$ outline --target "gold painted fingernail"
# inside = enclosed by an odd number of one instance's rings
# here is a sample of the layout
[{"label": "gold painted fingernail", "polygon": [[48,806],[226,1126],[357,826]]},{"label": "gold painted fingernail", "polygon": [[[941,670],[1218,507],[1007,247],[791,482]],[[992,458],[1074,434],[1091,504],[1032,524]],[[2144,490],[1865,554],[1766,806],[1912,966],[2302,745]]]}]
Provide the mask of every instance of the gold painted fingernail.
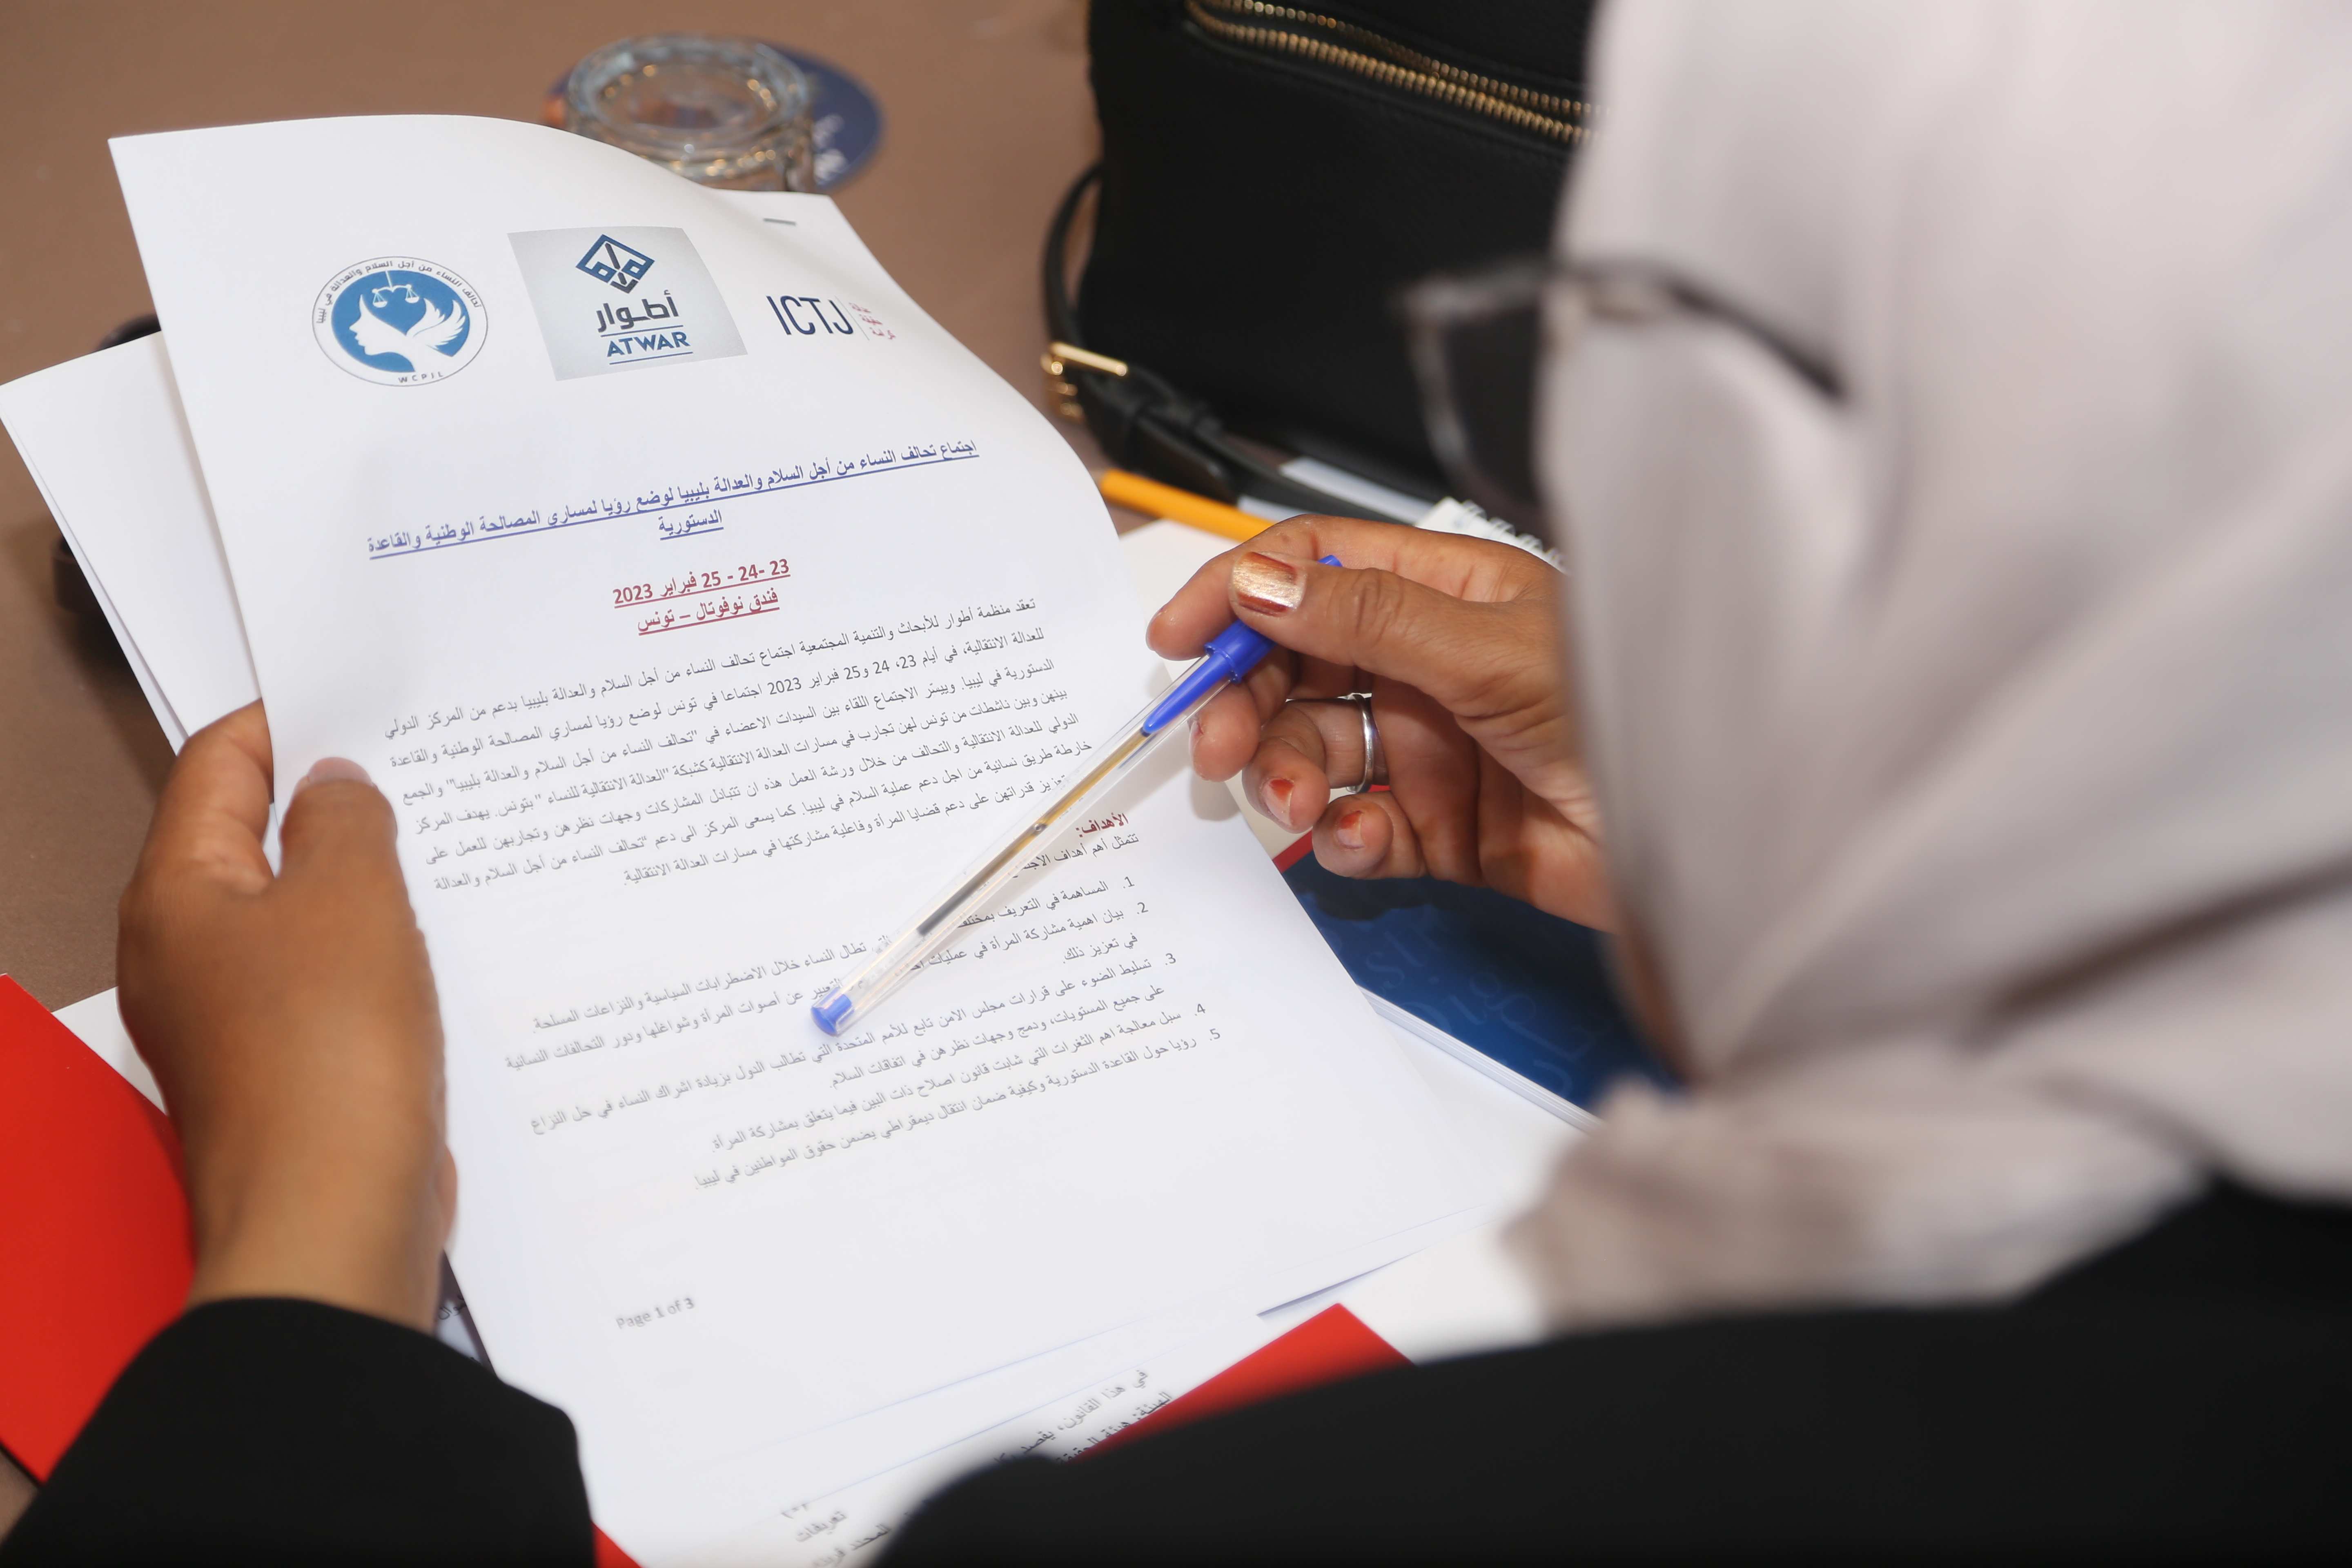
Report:
[{"label": "gold painted fingernail", "polygon": [[1235,597],[1244,605],[1265,615],[1284,615],[1297,607],[1303,596],[1303,582],[1296,565],[1255,551],[1244,553],[1234,565],[1231,578]]}]

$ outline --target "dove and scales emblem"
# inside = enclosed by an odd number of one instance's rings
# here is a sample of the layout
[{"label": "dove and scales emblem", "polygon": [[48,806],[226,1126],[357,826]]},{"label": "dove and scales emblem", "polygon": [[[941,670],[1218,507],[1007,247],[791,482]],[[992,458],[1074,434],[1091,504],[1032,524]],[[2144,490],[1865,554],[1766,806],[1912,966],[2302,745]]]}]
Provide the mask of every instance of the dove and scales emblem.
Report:
[{"label": "dove and scales emblem", "polygon": [[384,384],[419,384],[442,379],[471,362],[484,337],[480,295],[452,270],[413,258],[379,258],[341,269],[321,292],[313,318],[321,345],[341,368],[362,378]]}]

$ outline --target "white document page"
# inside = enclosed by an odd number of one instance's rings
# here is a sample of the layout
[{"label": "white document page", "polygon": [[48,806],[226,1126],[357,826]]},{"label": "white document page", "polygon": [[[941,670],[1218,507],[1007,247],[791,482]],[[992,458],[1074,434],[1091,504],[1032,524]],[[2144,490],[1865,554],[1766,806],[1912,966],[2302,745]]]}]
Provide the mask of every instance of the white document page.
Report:
[{"label": "white document page", "polygon": [[[402,808],[402,854],[442,985],[462,1199],[453,1258],[501,1373],[573,1415],[599,1520],[640,1557],[678,1552],[809,1492],[822,1429],[1140,1322],[1270,1306],[1398,1256],[1475,1214],[1486,1189],[1453,1152],[1419,1085],[1244,830],[1196,817],[1178,756],[851,1039],[828,1041],[805,1018],[809,1002],[1159,685],[1099,502],[1076,460],[1037,416],[882,279],[827,202],[774,226],[611,148],[507,121],[345,120],[131,139],[117,155],[277,735],[282,789],[320,754],[358,759]],[[614,372],[580,371],[582,335],[613,338]]]},{"label": "white document page", "polygon": [[[55,477],[43,481],[53,516],[72,540],[113,629],[173,748],[186,740],[163,690],[179,691],[196,729],[257,696],[229,580],[160,336],[55,366],[0,387],[0,409],[28,466]],[[1155,1355],[1234,1313],[1207,1302],[1086,1340],[811,1435],[766,1460],[811,1488],[886,1470],[1017,1410],[1058,1397],[1111,1367]],[[71,1026],[153,1099],[153,1086],[114,1016],[110,990],[75,1009]],[[791,216],[796,198],[728,192],[723,199],[760,216]],[[141,638],[157,649],[155,675],[142,658]],[[117,614],[116,599],[138,611]]]},{"label": "white document page", "polygon": [[[1503,1224],[1538,1196],[1551,1164],[1586,1122],[1580,1111],[1570,1127],[1440,1052],[1468,1053],[1457,1041],[1422,1042],[1429,1025],[1390,1018],[1409,1058],[1431,1087],[1442,1113],[1496,1184],[1501,1216],[1362,1278],[1149,1358],[1155,1373],[1138,1366],[1068,1391],[996,1432],[965,1440],[781,1514],[725,1544],[720,1556],[820,1562],[847,1541],[877,1552],[891,1529],[943,1481],[975,1461],[996,1458],[1003,1431],[1055,1434],[1053,1452],[1087,1447],[1140,1407],[1104,1403],[1104,1389],[1129,1386],[1164,1402],[1274,1333],[1337,1300],[1416,1361],[1529,1342],[1542,1328],[1525,1281],[1499,1245]],[[0,388],[0,410],[27,462],[49,473],[45,493],[73,536],[98,594],[140,605],[150,619],[125,617],[115,628],[135,660],[139,637],[159,646],[158,674],[177,690],[209,674],[218,682],[218,712],[253,698],[244,639],[160,338],[83,357]],[[1161,604],[1225,542],[1179,523],[1158,522],[1119,536],[1120,552],[1143,605]],[[1017,1399],[1019,1387],[1066,1384],[1083,1358],[1066,1351],[897,1413],[896,1429],[949,1430],[956,1412]],[[116,1016],[111,990],[61,1012],[58,1017],[150,1096],[159,1099]],[[761,214],[793,215],[791,199],[732,193],[726,199]],[[1065,1409],[1112,1410],[1080,1433],[1066,1424]],[[57,499],[68,493],[79,502],[69,522]],[[197,727],[218,714],[199,710]]]},{"label": "white document page", "polygon": [[1417,1363],[1533,1343],[1545,1336],[1540,1309],[1531,1286],[1502,1246],[1501,1232],[1540,1194],[1557,1159],[1584,1134],[1415,1036],[1400,1029],[1394,1035],[1448,1121],[1497,1184],[1505,1200],[1493,1219],[1364,1277],[1150,1357],[992,1428],[887,1473],[788,1509],[711,1551],[711,1563],[770,1568],[835,1568],[878,1560],[904,1522],[936,1491],[971,1470],[1032,1455],[1065,1459],[1085,1452],[1333,1304],[1344,1306],[1393,1347]]},{"label": "white document page", "polygon": [[162,338],[150,336],[26,375],[0,389],[0,414],[75,555],[109,615],[122,649],[152,682],[148,699],[175,749],[194,731],[254,700],[254,676],[212,517]]},{"label": "white document page", "polygon": [[[241,625],[160,338],[83,357],[0,387],[0,407],[28,464],[49,470],[52,511],[80,542],[94,592],[140,605],[144,616],[121,616],[114,630],[136,666],[142,637],[156,646],[162,676],[174,689],[208,691],[192,720],[196,728],[255,696]],[[1002,1410],[1062,1398],[1113,1363],[1167,1355],[1160,1348],[1196,1334],[1210,1315],[1195,1310],[1138,1323],[816,1434],[817,1461],[795,1455],[778,1468],[812,1478],[885,1471],[860,1495],[898,1496],[911,1509],[937,1477],[937,1454],[904,1466],[898,1461],[992,1420]],[[1202,556],[1190,546],[1215,539],[1171,523],[1122,535],[1119,549],[1145,605],[1162,602]],[[86,1027],[100,1010],[119,1051],[111,1058],[143,1082],[144,1072],[112,1015],[113,993],[79,1005],[72,1026],[97,1047],[100,1037]],[[758,217],[793,217],[798,198],[730,192],[723,199]],[[1164,531],[1182,532],[1186,568],[1163,583]],[[149,694],[159,720],[180,743],[172,710],[151,684]],[[1195,785],[1194,805],[1220,816],[1214,791]],[[69,519],[57,498],[68,494],[78,501]]]},{"label": "white document page", "polygon": [[[1499,1245],[1503,1226],[1538,1196],[1556,1158],[1580,1133],[1454,1059],[1391,1019],[1408,1058],[1428,1083],[1442,1113],[1497,1187],[1499,1216],[1361,1278],[1144,1358],[1141,1363],[1065,1390],[1030,1413],[819,1498],[779,1510],[761,1524],[696,1555],[707,1561],[812,1564],[866,1559],[881,1552],[898,1524],[940,1486],[974,1466],[1032,1450],[1064,1457],[1081,1451],[1336,1300],[1416,1362],[1531,1342],[1542,1329],[1527,1283]],[[76,545],[98,595],[140,605],[151,618],[123,617],[115,627],[135,662],[139,637],[158,644],[161,677],[176,689],[210,675],[219,686],[216,709],[194,714],[196,727],[253,697],[249,660],[161,338],[93,354],[0,387],[0,411],[28,465],[53,474],[43,492]],[[1141,605],[1161,604],[1226,542],[1182,524],[1162,521],[1120,535],[1119,548]],[[923,1432],[948,1431],[984,1384],[996,1403],[1017,1401],[1021,1387],[1066,1384],[1083,1357],[1065,1351],[898,1412],[900,1433],[918,1412]],[[160,1097],[119,1021],[111,990],[59,1011],[58,1018],[160,1106]],[[760,216],[793,216],[793,199],[730,192],[726,199]],[[79,502],[69,521],[58,500],[68,493]]]},{"label": "white document page", "polygon": [[160,334],[60,363],[0,387],[0,416],[40,486],[54,520],[66,534],[176,751],[188,734],[256,699],[257,690],[231,585]]},{"label": "white document page", "polygon": [[[162,687],[130,635],[127,622],[110,597],[101,582],[84,565],[84,579],[172,751],[176,752],[184,747],[189,735],[172,708]],[[72,530],[60,521],[58,527],[79,563],[84,561],[81,545]],[[34,474],[37,489],[47,489],[37,473]]]}]

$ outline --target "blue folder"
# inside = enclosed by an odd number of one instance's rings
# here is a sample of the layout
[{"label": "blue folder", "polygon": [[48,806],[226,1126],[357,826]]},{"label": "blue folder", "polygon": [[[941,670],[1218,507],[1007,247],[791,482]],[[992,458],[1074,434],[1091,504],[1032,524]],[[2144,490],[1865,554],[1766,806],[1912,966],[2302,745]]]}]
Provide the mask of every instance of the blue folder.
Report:
[{"label": "blue folder", "polygon": [[1620,1004],[1598,933],[1495,891],[1425,879],[1360,880],[1341,878],[1322,868],[1310,853],[1284,870],[1285,879],[1357,985],[1483,1057],[1493,1076],[1546,1103],[1554,1096],[1575,1107],[1591,1110],[1616,1079],[1630,1076],[1667,1087],[1676,1081]]}]

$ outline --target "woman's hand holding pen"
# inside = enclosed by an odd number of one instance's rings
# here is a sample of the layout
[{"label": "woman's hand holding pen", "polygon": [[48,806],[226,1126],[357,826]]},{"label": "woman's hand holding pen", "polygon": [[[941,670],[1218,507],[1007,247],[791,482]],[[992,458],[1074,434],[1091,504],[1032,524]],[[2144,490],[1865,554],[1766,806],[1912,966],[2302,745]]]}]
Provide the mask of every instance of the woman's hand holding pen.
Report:
[{"label": "woman's hand holding pen", "polygon": [[[1149,643],[1170,659],[1198,656],[1206,639],[1237,617],[1279,645],[1245,681],[1219,694],[1197,716],[1192,759],[1202,777],[1223,780],[1244,769],[1247,794],[1273,821],[1313,833],[1318,859],[1349,877],[1427,876],[1491,887],[1579,922],[1608,930],[1613,921],[1594,801],[1579,759],[1572,697],[1564,677],[1557,617],[1558,573],[1542,562],[1507,545],[1343,518],[1303,517],[1280,524],[1205,565],[1151,621]],[[1353,706],[1329,700],[1370,691],[1390,790],[1326,800],[1364,775],[1362,721]],[[1344,567],[1317,565],[1324,554],[1338,555]]]},{"label": "woman's hand holding pen", "polygon": [[182,1141],[197,1257],[190,1305],[233,1297],[274,1296],[316,1300],[429,1330],[438,1303],[439,1258],[455,1205],[455,1172],[444,1144],[442,1041],[433,975],[394,850],[394,812],[354,764],[329,761],[311,770],[285,814],[281,872],[273,874],[262,849],[270,805],[271,737],[258,703],[192,736],[167,783],[121,911],[119,964],[123,1020],[160,1084]]}]

